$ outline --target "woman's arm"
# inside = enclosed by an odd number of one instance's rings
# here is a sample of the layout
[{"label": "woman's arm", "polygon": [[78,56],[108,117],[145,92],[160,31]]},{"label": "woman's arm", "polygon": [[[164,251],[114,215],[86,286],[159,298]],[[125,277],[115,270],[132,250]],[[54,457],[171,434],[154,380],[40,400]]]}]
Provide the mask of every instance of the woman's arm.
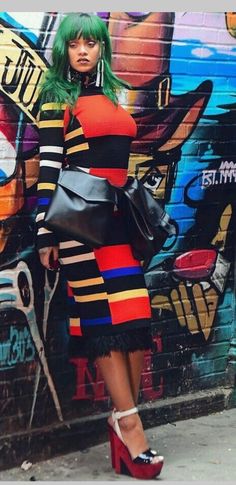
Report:
[{"label": "woman's arm", "polygon": [[40,167],[38,184],[37,188],[38,206],[36,219],[37,227],[37,248],[39,249],[57,246],[58,242],[55,234],[44,226],[44,220],[53,192],[55,189],[59,174],[60,169],[64,160],[64,111],[67,105],[59,105],[55,103],[45,103],[40,111],[39,126]]}]

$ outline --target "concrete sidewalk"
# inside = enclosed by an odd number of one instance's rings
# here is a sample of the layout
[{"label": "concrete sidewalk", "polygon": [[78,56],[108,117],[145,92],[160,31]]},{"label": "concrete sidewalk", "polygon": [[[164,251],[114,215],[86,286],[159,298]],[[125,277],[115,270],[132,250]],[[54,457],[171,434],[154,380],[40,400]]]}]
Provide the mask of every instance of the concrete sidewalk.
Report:
[{"label": "concrete sidewalk", "polygon": [[[159,454],[165,455],[165,463],[159,481],[208,481],[223,482],[227,481],[236,482],[236,408],[202,417],[180,421],[175,423],[163,425],[146,430],[151,447],[158,449]],[[32,464],[28,471],[21,470],[20,463],[18,468],[14,468],[0,472],[0,481],[113,481],[117,480],[124,481],[133,481],[130,477],[115,474],[111,468],[109,444],[108,442],[92,447],[86,450],[71,453],[48,460]]]}]

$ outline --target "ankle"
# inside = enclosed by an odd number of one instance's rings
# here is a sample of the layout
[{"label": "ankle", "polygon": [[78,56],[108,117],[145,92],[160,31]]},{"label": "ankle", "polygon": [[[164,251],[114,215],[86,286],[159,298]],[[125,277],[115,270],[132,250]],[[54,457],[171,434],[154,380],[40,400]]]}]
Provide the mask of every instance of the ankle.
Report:
[{"label": "ankle", "polygon": [[135,430],[137,427],[137,430],[140,426],[140,419],[137,413],[136,415],[126,416],[128,417],[123,417],[120,419],[119,420],[119,426],[122,432],[123,431],[124,433],[128,433]]}]

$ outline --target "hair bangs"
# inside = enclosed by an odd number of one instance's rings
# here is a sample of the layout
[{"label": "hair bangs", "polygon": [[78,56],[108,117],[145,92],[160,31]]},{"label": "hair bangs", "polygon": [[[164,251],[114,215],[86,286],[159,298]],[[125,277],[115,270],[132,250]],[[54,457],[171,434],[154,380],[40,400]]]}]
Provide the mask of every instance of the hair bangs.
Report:
[{"label": "hair bangs", "polygon": [[91,15],[84,13],[80,14],[70,14],[64,21],[64,40],[67,42],[74,39],[82,37],[85,39],[89,39],[91,38],[97,40],[102,41],[105,33],[104,30],[105,25],[100,18],[94,15]]}]

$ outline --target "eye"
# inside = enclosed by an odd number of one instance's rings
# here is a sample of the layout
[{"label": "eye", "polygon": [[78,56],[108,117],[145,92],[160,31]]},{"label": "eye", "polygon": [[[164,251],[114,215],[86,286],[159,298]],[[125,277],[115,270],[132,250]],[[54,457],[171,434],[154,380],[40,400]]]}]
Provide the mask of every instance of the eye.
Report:
[{"label": "eye", "polygon": [[74,41],[70,41],[69,43],[69,47],[72,48],[76,47],[77,43]]},{"label": "eye", "polygon": [[92,47],[96,45],[97,41],[91,39],[87,41],[89,47]]},{"label": "eye", "polygon": [[137,22],[141,22],[146,19],[151,12],[125,12],[131,19]]}]

